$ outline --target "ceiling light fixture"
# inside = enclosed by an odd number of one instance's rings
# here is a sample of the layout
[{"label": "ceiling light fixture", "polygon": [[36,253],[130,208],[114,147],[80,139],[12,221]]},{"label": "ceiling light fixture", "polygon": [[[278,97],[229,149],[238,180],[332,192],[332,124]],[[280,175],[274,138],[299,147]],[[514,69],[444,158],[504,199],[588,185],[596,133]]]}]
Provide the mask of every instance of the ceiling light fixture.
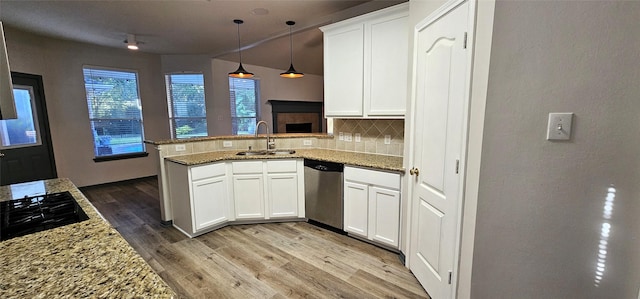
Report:
[{"label": "ceiling light fixture", "polygon": [[292,38],[292,34],[291,27],[296,23],[293,21],[288,21],[285,23],[289,26],[290,48],[290,66],[288,70],[280,74],[281,77],[286,78],[300,78],[304,76],[304,74],[296,71],[293,65],[293,59]]},{"label": "ceiling light fixture", "polygon": [[135,35],[133,34],[127,34],[127,39],[123,42],[127,43],[127,48],[131,50],[139,50],[138,43],[135,38]]},{"label": "ceiling light fixture", "polygon": [[233,22],[238,25],[237,26],[238,45],[239,61],[239,66],[237,70],[233,72],[228,74],[230,76],[228,77],[241,78],[251,78],[255,75],[254,74],[247,71],[243,68],[242,61],[240,37],[240,32],[239,30],[240,24],[243,24],[243,20],[237,19],[233,20]]}]

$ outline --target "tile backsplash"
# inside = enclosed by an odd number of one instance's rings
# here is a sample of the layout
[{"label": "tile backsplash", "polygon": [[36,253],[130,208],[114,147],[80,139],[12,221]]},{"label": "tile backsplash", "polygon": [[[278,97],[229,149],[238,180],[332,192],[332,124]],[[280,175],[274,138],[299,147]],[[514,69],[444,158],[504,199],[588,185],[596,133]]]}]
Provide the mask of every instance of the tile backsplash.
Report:
[{"label": "tile backsplash", "polygon": [[[334,119],[334,134],[333,138],[328,137],[318,138],[312,136],[308,138],[302,137],[295,138],[279,137],[275,139],[276,147],[282,149],[318,148],[387,155],[402,156],[404,149],[404,120],[389,120],[379,119],[375,120],[345,119]],[[178,143],[165,144],[157,146],[162,157],[222,150],[246,150],[250,147],[255,150],[266,149],[264,137],[256,138],[250,137],[229,140],[225,139],[206,140]],[[390,143],[385,143],[385,138],[388,134]],[[342,131],[343,141],[339,136]],[[356,134],[360,136],[359,141]]]},{"label": "tile backsplash", "polygon": [[[404,120],[368,119],[334,119],[334,139],[319,140],[321,148],[360,152],[366,153],[381,154],[397,156],[402,156],[404,149]],[[385,135],[390,137],[389,144],[385,144]],[[360,139],[358,143],[356,134],[360,134]],[[343,133],[343,140],[340,140],[340,133]]]}]

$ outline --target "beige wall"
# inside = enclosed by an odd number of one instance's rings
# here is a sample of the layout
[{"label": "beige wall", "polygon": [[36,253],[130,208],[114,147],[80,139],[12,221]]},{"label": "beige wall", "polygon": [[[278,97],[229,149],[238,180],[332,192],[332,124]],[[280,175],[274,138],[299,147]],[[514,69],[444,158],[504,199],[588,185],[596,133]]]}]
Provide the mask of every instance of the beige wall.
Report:
[{"label": "beige wall", "polygon": [[[48,38],[5,27],[9,58],[12,71],[41,75],[43,79],[57,169],[59,177],[69,177],[78,187],[153,175],[157,173],[156,165],[157,151],[147,144],[148,157],[95,163],[93,159],[92,135],[89,124],[82,70],[83,65],[87,65],[134,70],[138,72],[140,93],[143,109],[145,140],[165,140],[170,138],[164,79],[164,74],[175,72],[203,72],[205,80],[209,136],[231,134],[228,82],[227,72],[234,71],[238,64],[220,60],[215,60],[203,55],[166,55],[162,56]],[[271,107],[266,101],[270,99],[287,100],[323,101],[323,76],[309,75],[297,80],[284,79],[278,76],[282,70],[246,65],[261,80],[262,118],[271,124]]]},{"label": "beige wall", "polygon": [[[586,2],[582,1],[508,2],[499,1],[496,5],[480,177],[471,287],[471,298],[636,298],[640,281],[640,228],[638,217],[640,210],[640,167],[638,133],[640,129],[640,39],[636,30],[640,14],[640,2]],[[544,140],[549,112],[575,112],[573,138],[568,142],[552,142]],[[596,274],[604,224],[610,224],[603,262],[605,270],[598,284]],[[604,218],[605,198],[611,185],[616,189],[611,219]]]},{"label": "beige wall", "polygon": [[140,95],[143,107],[145,139],[168,139],[166,99],[163,88],[159,56],[132,52],[126,50],[101,47],[67,41],[46,38],[5,27],[9,59],[12,71],[42,75],[58,176],[70,178],[76,185],[82,186],[147,176],[156,175],[157,152],[151,147],[147,147],[149,157],[94,163],[93,143],[88,114],[82,69],[84,65],[100,66],[133,70],[138,71]]},{"label": "beige wall", "polygon": [[[320,102],[323,101],[323,76],[306,74],[303,78],[295,79],[280,78],[279,74],[285,70],[274,69],[247,64],[243,64],[245,69],[255,74],[254,78],[260,80],[260,95],[261,99],[260,114],[260,119],[267,121],[269,124],[270,131],[272,131],[272,122],[271,105],[266,102],[269,100],[285,100],[308,101]],[[216,128],[214,135],[231,135],[230,106],[228,78],[228,73],[236,70],[239,65],[235,62],[231,62],[217,59],[213,59],[211,63],[212,64],[214,85],[214,104],[218,110],[214,113],[219,123],[221,121],[225,123]],[[323,128],[326,132],[326,124],[323,124]]]}]

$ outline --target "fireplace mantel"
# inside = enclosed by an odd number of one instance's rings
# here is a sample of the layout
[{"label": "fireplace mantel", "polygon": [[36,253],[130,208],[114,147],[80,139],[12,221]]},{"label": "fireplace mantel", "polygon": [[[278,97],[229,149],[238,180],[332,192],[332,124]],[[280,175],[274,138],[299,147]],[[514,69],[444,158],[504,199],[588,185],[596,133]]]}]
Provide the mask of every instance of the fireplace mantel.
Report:
[{"label": "fireplace mantel", "polygon": [[272,105],[273,127],[274,133],[286,133],[286,124],[292,122],[294,123],[307,122],[312,124],[312,133],[317,133],[322,132],[323,102],[294,101],[274,100],[268,100],[268,103]]}]

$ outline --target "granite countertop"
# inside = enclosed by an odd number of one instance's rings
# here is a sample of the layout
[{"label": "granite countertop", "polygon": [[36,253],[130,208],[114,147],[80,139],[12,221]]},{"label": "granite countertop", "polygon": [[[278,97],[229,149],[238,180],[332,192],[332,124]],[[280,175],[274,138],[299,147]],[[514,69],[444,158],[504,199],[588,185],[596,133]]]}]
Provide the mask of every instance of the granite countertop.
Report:
[{"label": "granite countertop", "polygon": [[177,296],[142,258],[98,212],[69,179],[53,179],[0,187],[0,201],[4,201],[27,196],[68,191],[72,194],[85,213],[89,216],[88,220],[0,242],[0,298],[106,298],[171,298]]},{"label": "granite countertop", "polygon": [[[178,139],[160,140],[156,141],[152,140],[144,140],[144,143],[155,145],[159,145],[180,143],[197,142],[201,141],[220,140],[231,140],[235,139],[239,140],[248,139],[256,139],[256,135],[230,135],[226,136],[214,136],[200,137],[184,139]],[[275,139],[282,138],[322,138],[331,139],[335,136],[324,133],[276,133],[274,134],[270,134],[270,137]],[[264,138],[267,136],[264,134],[259,134],[257,138]]]},{"label": "granite countertop", "polygon": [[231,160],[270,159],[295,158],[303,158],[340,163],[347,165],[367,167],[404,173],[403,162],[403,157],[361,153],[323,149],[296,149],[294,154],[284,155],[268,155],[242,156],[236,155],[240,150],[228,151],[221,151],[198,153],[186,155],[165,157],[166,160],[180,164],[189,166],[203,164],[220,161]]}]

